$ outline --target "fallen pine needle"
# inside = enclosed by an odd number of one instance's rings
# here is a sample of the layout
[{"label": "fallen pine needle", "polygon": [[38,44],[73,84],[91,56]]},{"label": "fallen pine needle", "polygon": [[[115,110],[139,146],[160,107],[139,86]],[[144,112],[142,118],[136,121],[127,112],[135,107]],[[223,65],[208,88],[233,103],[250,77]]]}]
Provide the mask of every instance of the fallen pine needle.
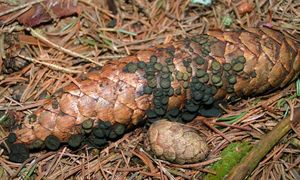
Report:
[{"label": "fallen pine needle", "polygon": [[33,36],[48,44],[49,44],[53,47],[65,53],[74,57],[78,57],[86,60],[95,64],[100,65],[98,66],[103,66],[104,64],[103,62],[99,62],[92,60],[92,59],[78,53],[72,51],[56,44],[52,42],[45,37],[43,36],[37,31],[31,28],[30,30],[32,35]]},{"label": "fallen pine needle", "polygon": [[36,63],[44,65],[52,69],[68,73],[76,74],[83,73],[82,71],[68,69],[63,67],[58,66],[54,64],[49,63],[37,60],[33,58],[28,57],[18,54],[19,57],[26,60]]}]

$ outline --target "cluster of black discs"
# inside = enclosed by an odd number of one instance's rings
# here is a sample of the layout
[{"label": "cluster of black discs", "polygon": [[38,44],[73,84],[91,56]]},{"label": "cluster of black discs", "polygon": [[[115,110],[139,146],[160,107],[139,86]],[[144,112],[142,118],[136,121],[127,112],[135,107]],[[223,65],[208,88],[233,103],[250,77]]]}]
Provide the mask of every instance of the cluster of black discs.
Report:
[{"label": "cluster of black discs", "polygon": [[[176,67],[174,63],[181,56],[175,57],[175,49],[173,46],[157,49],[158,53],[154,53],[147,62],[141,61],[128,63],[123,70],[129,73],[134,73],[140,70],[144,72],[147,83],[142,90],[144,94],[152,95],[152,107],[146,111],[147,121],[151,123],[161,118],[166,118],[170,120],[182,122],[188,122],[194,119],[197,115],[212,116],[218,116],[223,112],[215,106],[216,100],[213,98],[220,88],[225,89],[227,93],[234,93],[234,85],[237,81],[237,77],[241,75],[252,77],[256,76],[255,71],[249,75],[243,72],[246,60],[243,56],[238,56],[234,58],[228,63],[221,64],[210,55],[212,45],[219,40],[207,35],[200,35],[189,39],[188,38],[183,41],[183,48],[177,51],[185,51],[184,54],[190,54],[190,57],[180,60],[186,71],[179,71]],[[108,140],[115,140],[122,136],[126,131],[126,127],[121,124],[115,124],[113,125],[109,122],[103,121],[99,121],[95,127],[93,120],[87,120],[82,123],[81,128],[82,132],[70,137],[67,144],[71,149],[77,149],[85,145],[96,147],[100,147],[106,144]],[[13,144],[16,140],[16,135],[11,132],[6,142],[10,150],[9,157],[11,161],[18,162],[24,162],[29,156],[29,151],[24,144],[18,143]],[[62,144],[58,138],[53,135],[49,135],[44,141],[36,140],[28,147],[32,151],[44,149],[57,150]],[[173,96],[179,96],[183,94],[189,93],[188,98],[185,100],[183,108],[168,109],[169,98]],[[166,53],[163,59],[158,55],[162,53]],[[175,81],[177,82],[175,87],[171,83]],[[201,49],[195,49],[196,46]]]},{"label": "cluster of black discs", "polygon": [[154,108],[147,110],[147,118],[151,123],[159,117],[163,117],[167,112],[167,108],[169,100],[169,98],[175,94],[180,94],[182,89],[174,89],[171,85],[172,81],[174,81],[174,77],[172,75],[175,69],[175,66],[173,62],[175,50],[173,47],[170,47],[165,49],[158,49],[161,51],[165,50],[169,56],[163,62],[159,62],[159,57],[152,55],[148,63],[141,61],[135,63],[133,62],[127,64],[124,68],[124,72],[135,73],[139,69],[145,71],[145,77],[147,81],[147,85],[144,88],[143,94],[152,94],[153,96],[152,103]]},{"label": "cluster of black discs", "polygon": [[[144,93],[146,94],[153,95],[152,106],[146,113],[148,121],[151,123],[161,118],[166,118],[171,120],[187,122],[193,120],[198,114],[209,116],[217,116],[222,113],[220,109],[215,109],[214,102],[215,104],[214,96],[220,87],[221,89],[226,82],[226,91],[229,93],[234,93],[234,85],[237,80],[237,76],[243,71],[246,60],[243,56],[238,56],[229,63],[221,64],[216,60],[209,56],[210,50],[210,46],[217,41],[216,39],[206,35],[201,35],[193,38],[184,40],[184,50],[189,51],[190,57],[182,60],[185,71],[178,71],[174,65],[175,51],[174,47],[157,49],[160,51],[165,51],[168,56],[163,59],[157,55],[152,55],[147,63],[142,61],[128,63],[124,68],[124,71],[130,73],[134,73],[138,70],[144,70],[147,84],[144,88]],[[190,93],[190,98],[186,100],[182,109],[177,108],[169,110],[167,109],[169,97],[181,95],[184,91]],[[197,54],[194,52],[194,48],[192,48],[191,43],[197,43],[201,48],[201,53]],[[176,88],[172,87],[172,81],[175,80],[179,82],[180,86]],[[210,67],[207,66],[210,61]]]},{"label": "cluster of black discs", "polygon": [[85,120],[81,125],[81,133],[77,134],[71,135],[67,143],[62,143],[57,137],[53,135],[49,135],[44,141],[38,139],[31,143],[28,148],[24,144],[20,143],[14,143],[16,140],[16,136],[14,133],[10,133],[6,141],[5,142],[10,151],[9,155],[9,159],[14,162],[22,162],[29,158],[29,151],[33,152],[43,150],[41,149],[46,149],[54,151],[59,149],[63,145],[67,145],[71,149],[75,150],[80,148],[86,145],[90,147],[102,147],[107,144],[109,140],[115,140],[123,136],[126,130],[125,126],[117,123],[112,125],[109,121],[99,121],[95,127],[92,120]]}]

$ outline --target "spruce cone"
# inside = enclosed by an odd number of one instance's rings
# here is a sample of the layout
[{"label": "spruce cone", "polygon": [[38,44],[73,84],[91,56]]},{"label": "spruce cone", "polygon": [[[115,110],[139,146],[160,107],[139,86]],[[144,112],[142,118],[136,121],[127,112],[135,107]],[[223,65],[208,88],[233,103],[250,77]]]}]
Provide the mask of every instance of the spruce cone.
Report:
[{"label": "spruce cone", "polygon": [[204,159],[208,152],[208,147],[206,142],[202,138],[196,130],[176,122],[171,122],[164,119],[153,123],[150,127],[148,131],[148,138],[149,144],[151,148],[155,155],[162,159],[181,164],[190,163],[195,163],[200,161]]},{"label": "spruce cone", "polygon": [[[166,45],[155,47],[139,52],[135,55],[110,62],[99,71],[89,73],[86,80],[78,80],[79,86],[71,84],[58,93],[35,113],[36,121],[20,129],[15,131],[18,143],[23,143],[30,146],[36,142],[44,142],[48,136],[53,137],[63,142],[74,141],[74,139],[83,140],[77,136],[83,133],[90,134],[92,143],[103,145],[107,139],[115,139],[121,136],[128,128],[138,124],[146,119],[153,121],[163,117],[180,119],[186,122],[190,121],[207,107],[209,107],[218,99],[227,99],[231,97],[243,97],[259,95],[283,87],[292,81],[300,74],[300,46],[293,40],[276,31],[265,28],[259,28],[245,31],[233,32],[211,31],[206,35],[199,35]],[[76,141],[76,145],[81,143]]]}]

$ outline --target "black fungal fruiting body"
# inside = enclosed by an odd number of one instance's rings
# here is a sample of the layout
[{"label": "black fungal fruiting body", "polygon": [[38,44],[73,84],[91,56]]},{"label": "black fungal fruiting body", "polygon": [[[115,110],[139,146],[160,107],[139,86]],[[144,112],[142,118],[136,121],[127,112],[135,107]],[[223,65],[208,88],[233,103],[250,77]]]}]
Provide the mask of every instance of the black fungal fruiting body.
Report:
[{"label": "black fungal fruiting body", "polygon": [[54,151],[59,149],[61,141],[60,143],[60,141],[56,136],[50,135],[45,139],[45,143],[46,147],[50,150],[53,150]]},{"label": "black fungal fruiting body", "polygon": [[25,146],[24,144],[18,143],[16,144],[12,144],[10,147],[10,149],[9,160],[13,162],[21,163],[25,161],[25,160],[29,158],[29,151]]},{"label": "black fungal fruiting body", "polygon": [[[78,80],[77,84],[71,84],[63,88],[62,92],[58,93],[43,106],[35,112],[36,121],[29,123],[30,125],[14,131],[17,137],[16,143],[23,143],[29,146],[37,139],[42,140],[48,149],[57,149],[56,144],[68,142],[71,136],[77,134],[82,134],[84,137],[81,144],[98,145],[106,141],[117,139],[130,128],[148,119],[149,123],[165,117],[178,121],[189,122],[198,115],[220,115],[221,111],[215,108],[216,100],[221,99],[227,100],[236,97],[244,97],[253,96],[264,93],[283,87],[296,78],[300,72],[300,46],[296,42],[280,33],[266,28],[259,28],[246,31],[232,32],[211,31],[206,35],[199,35],[176,42],[138,52],[133,56],[110,62],[98,72],[87,73],[85,80]],[[48,137],[52,137],[50,143],[46,141]],[[55,136],[60,142],[53,141]]]},{"label": "black fungal fruiting body", "polygon": [[[185,48],[181,51],[188,51],[191,53],[199,53],[193,58],[184,58],[179,64],[178,62],[174,63],[176,56],[173,46],[158,49],[156,54],[162,54],[162,57],[155,55],[151,55],[148,61],[144,61],[130,62],[124,67],[123,71],[129,73],[135,73],[139,68],[139,64],[143,64],[143,67],[146,67],[144,76],[147,81],[147,85],[144,88],[144,94],[148,94],[153,96],[152,101],[152,105],[149,110],[146,111],[147,120],[151,123],[162,118],[170,118],[174,120],[186,122],[193,120],[199,113],[206,114],[202,111],[213,109],[218,107],[213,106],[214,100],[214,96],[219,89],[222,88],[224,79],[228,76],[228,84],[232,84],[228,88],[232,87],[236,82],[235,75],[239,72],[243,70],[244,56],[237,57],[233,64],[228,63],[226,67],[222,67],[221,63],[216,60],[207,57],[210,52],[210,45],[217,41],[216,39],[206,35],[201,35],[194,38],[201,39],[195,43],[202,45],[202,49],[197,50],[190,51],[195,44],[191,39],[185,39]],[[180,109],[176,108],[171,110],[168,107],[169,97],[181,95],[183,93],[188,94],[188,98]],[[230,88],[227,93],[235,93]],[[216,110],[216,115],[220,115],[220,110]],[[178,66],[181,66],[181,70],[178,70]],[[233,70],[231,70],[231,66],[233,66]],[[177,87],[173,86],[177,83]],[[206,109],[202,107],[206,105]],[[142,71],[145,68],[140,68]]]}]

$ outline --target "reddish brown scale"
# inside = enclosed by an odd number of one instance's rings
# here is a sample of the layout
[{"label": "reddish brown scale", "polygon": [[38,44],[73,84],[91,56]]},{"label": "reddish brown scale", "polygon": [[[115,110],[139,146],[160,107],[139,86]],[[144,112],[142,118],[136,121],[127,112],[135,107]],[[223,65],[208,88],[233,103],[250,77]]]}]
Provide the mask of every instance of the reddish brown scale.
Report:
[{"label": "reddish brown scale", "polygon": [[[221,99],[236,95],[240,97],[254,96],[274,90],[283,87],[295,79],[300,74],[300,46],[296,42],[280,33],[267,28],[249,29],[247,31],[235,32],[230,32],[212,31],[208,32],[210,45],[208,49],[209,56],[205,54],[205,46],[191,40],[176,42],[143,51],[139,51],[136,55],[127,57],[119,60],[110,62],[103,67],[101,71],[88,73],[86,80],[78,80],[79,86],[71,84],[63,89],[63,92],[57,95],[34,113],[37,118],[35,122],[31,123],[25,123],[24,127],[15,131],[17,138],[17,142],[22,142],[26,144],[30,144],[36,139],[44,140],[48,135],[55,135],[62,141],[67,141],[71,135],[80,133],[81,126],[82,122],[88,119],[107,121],[113,123],[120,123],[130,127],[137,124],[145,119],[145,111],[153,106],[152,101],[153,95],[143,94],[144,88],[147,84],[145,77],[145,71],[140,69],[133,73],[124,72],[124,67],[130,62],[136,62],[140,61],[149,62],[152,55],[154,55],[158,58],[158,62],[164,65],[168,54],[165,49],[168,48],[174,49],[174,60],[175,70],[179,71],[183,73],[187,73],[187,69],[183,66],[183,61],[189,58],[192,59],[199,56],[203,56],[205,60],[205,64],[199,65],[193,61],[191,62],[192,76],[195,76],[197,68],[203,69],[210,77],[208,84],[212,84],[213,64],[214,61],[221,63],[221,70],[224,69],[224,63],[232,63],[233,59],[244,57],[246,61],[242,65],[242,71],[232,72],[236,78],[236,83],[232,85],[233,93],[228,93],[229,83],[223,70],[219,73],[222,83],[214,96],[214,99]],[[170,84],[175,90],[178,86],[182,88],[180,95],[174,95],[169,98],[167,108],[171,109],[175,107],[182,108],[185,99],[190,97],[190,89],[184,90],[182,81],[178,81],[175,76],[175,71],[172,74],[174,81]],[[233,68],[239,70],[240,66],[233,64]]]}]

